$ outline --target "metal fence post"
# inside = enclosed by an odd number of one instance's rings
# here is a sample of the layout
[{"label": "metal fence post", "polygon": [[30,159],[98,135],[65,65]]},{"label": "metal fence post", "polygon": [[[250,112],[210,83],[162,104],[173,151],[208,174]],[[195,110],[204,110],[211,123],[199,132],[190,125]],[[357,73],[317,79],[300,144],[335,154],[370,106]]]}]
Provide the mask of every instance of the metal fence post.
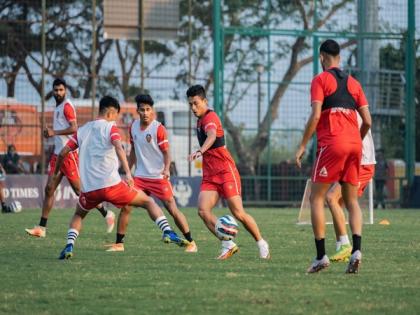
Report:
[{"label": "metal fence post", "polygon": [[213,52],[214,64],[213,68],[214,90],[214,108],[217,114],[221,117],[222,113],[221,102],[222,104],[221,93],[221,88],[222,90],[221,81],[221,47],[222,45],[220,36],[221,30],[221,0],[214,0],[213,3]]},{"label": "metal fence post", "polygon": [[43,135],[44,130],[46,125],[45,114],[45,65],[46,43],[45,25],[46,21],[46,0],[42,0],[42,11],[41,44],[42,65],[41,74],[41,130],[41,174],[45,174],[45,163],[46,159],[44,146],[45,142]]},{"label": "metal fence post", "polygon": [[405,70],[406,80],[406,96],[405,103],[406,103],[405,146],[406,177],[408,181],[408,185],[411,186],[414,178],[415,166],[416,139],[415,138],[415,103],[414,99],[415,77],[415,41],[415,0],[408,0],[407,10],[408,8],[408,20],[407,25],[406,60]]}]

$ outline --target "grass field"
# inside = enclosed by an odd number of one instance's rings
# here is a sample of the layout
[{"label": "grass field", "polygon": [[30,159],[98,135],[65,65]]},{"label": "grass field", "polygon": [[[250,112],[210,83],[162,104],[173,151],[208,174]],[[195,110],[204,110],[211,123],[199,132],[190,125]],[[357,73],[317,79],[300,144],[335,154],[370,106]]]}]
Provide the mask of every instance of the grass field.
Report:
[{"label": "grass field", "polygon": [[[365,225],[362,246],[364,255],[360,273],[356,275],[344,275],[345,263],[336,263],[320,274],[310,275],[304,273],[315,253],[311,226],[296,226],[297,210],[285,209],[250,209],[271,247],[272,257],[271,261],[260,261],[255,243],[242,227],[237,238],[241,251],[231,259],[223,262],[215,260],[220,244],[205,228],[193,209],[186,209],[191,229],[199,247],[199,253],[186,254],[177,246],[160,242],[160,233],[141,209],[133,213],[126,239],[126,251],[122,253],[109,253],[104,251],[103,244],[114,241],[114,233],[106,235],[104,222],[98,213],[91,213],[85,221],[85,227],[76,243],[74,259],[60,262],[57,257],[65,242],[67,226],[72,211],[56,210],[50,216],[47,239],[35,239],[25,235],[24,229],[38,222],[40,210],[27,210],[19,214],[0,215],[0,314],[253,314],[420,314],[420,210],[388,210],[375,212],[375,222],[383,218],[389,219],[392,225]],[[334,248],[333,226],[328,226],[327,251],[332,254]],[[227,210],[217,209],[216,214],[226,214]]]}]

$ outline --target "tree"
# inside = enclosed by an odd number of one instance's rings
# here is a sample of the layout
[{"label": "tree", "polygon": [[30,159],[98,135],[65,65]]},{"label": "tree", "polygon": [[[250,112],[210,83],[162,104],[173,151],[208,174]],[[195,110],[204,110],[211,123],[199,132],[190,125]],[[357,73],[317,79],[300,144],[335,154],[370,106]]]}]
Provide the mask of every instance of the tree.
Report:
[{"label": "tree", "polygon": [[5,22],[0,24],[0,44],[2,48],[0,51],[0,63],[7,88],[7,97],[15,97],[15,89],[16,79],[20,71],[24,65],[28,56],[32,52],[40,52],[40,41],[41,37],[38,33],[34,32],[33,25],[37,16],[36,12],[39,8],[40,4],[26,1],[18,1],[6,0],[1,2],[0,7],[0,19]]},{"label": "tree", "polygon": [[[262,120],[249,146],[243,133],[243,127],[233,119],[233,113],[242,100],[249,88],[256,83],[256,73],[255,68],[262,60],[267,52],[265,46],[266,38],[261,36],[246,36],[232,35],[225,36],[224,47],[225,78],[229,78],[229,82],[225,82],[224,91],[225,96],[223,105],[225,128],[232,139],[233,147],[238,158],[238,166],[245,175],[255,174],[255,167],[257,159],[267,146],[269,137],[269,131],[273,123],[277,118],[282,99],[291,82],[303,67],[312,62],[313,58],[310,54],[310,46],[311,37],[298,36],[289,41],[285,40],[273,43],[275,50],[272,57],[273,63],[267,67],[273,67],[277,61],[289,58],[288,66],[274,90],[267,111],[262,116]],[[319,2],[317,22],[312,22],[315,11],[313,1],[270,1],[264,2],[232,0],[224,2],[222,12],[224,26],[244,26],[257,29],[269,28],[273,29],[278,28],[287,21],[294,24],[296,29],[311,31],[322,28],[327,30],[335,27],[333,18],[336,13],[346,7],[351,0],[334,1],[334,3]],[[211,33],[205,30],[212,25],[211,16],[207,13],[211,11],[211,2],[204,1],[193,7],[193,47],[194,55],[193,78],[203,77],[205,89],[209,90],[212,84],[212,75],[213,69],[205,67],[205,63],[209,61],[212,52],[209,48],[211,40]],[[178,47],[186,48],[186,34],[178,43]],[[178,78],[181,82],[186,82],[186,71],[184,70]],[[183,17],[188,1],[182,1]],[[347,47],[356,43],[348,40],[343,46]],[[181,25],[185,29],[188,21],[184,18]],[[179,62],[185,68],[185,58]],[[201,69],[203,65],[207,70],[204,74]],[[238,84],[245,81],[247,84]]]}]

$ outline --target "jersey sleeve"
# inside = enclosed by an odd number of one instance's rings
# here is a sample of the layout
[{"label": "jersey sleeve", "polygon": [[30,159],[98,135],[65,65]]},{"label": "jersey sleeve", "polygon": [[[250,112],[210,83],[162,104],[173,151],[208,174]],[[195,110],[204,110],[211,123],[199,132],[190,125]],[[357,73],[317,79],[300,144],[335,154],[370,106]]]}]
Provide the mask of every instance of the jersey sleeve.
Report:
[{"label": "jersey sleeve", "polygon": [[73,151],[77,149],[78,147],[77,132],[73,134],[70,138],[66,144],[66,146],[70,148]]},{"label": "jersey sleeve", "polygon": [[119,130],[117,126],[115,125],[114,124],[111,128],[110,135],[111,142],[119,140],[120,142],[122,139],[122,138]]},{"label": "jersey sleeve", "polygon": [[157,143],[159,147],[162,152],[167,151],[169,148],[169,142],[167,136],[166,128],[162,125],[159,125],[158,129],[157,130]]},{"label": "jersey sleeve", "polygon": [[76,113],[74,107],[69,104],[70,103],[65,103],[63,112],[65,117],[68,122],[76,121]]},{"label": "jersey sleeve", "polygon": [[356,98],[357,107],[361,107],[368,106],[368,102],[364,92],[360,84],[359,85],[359,91],[357,99]]},{"label": "jersey sleeve", "polygon": [[213,112],[212,112],[208,114],[207,114],[203,120],[202,125],[205,133],[206,132],[207,134],[207,131],[212,130],[217,130],[218,125],[220,125],[220,121],[217,115]]},{"label": "jersey sleeve", "polygon": [[321,76],[318,75],[312,80],[311,85],[310,91],[311,93],[311,104],[316,101],[322,103],[324,100],[325,95],[322,83]]}]

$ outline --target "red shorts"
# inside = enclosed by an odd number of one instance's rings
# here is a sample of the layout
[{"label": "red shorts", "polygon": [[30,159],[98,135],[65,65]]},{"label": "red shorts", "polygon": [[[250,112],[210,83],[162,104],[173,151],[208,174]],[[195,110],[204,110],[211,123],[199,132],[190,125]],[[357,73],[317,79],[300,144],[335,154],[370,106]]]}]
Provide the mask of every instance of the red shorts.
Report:
[{"label": "red shorts", "polygon": [[159,199],[163,201],[169,201],[173,196],[173,192],[171,184],[169,180],[165,179],[150,179],[146,178],[134,177],[134,183],[136,188],[143,191],[148,195],[154,195]]},{"label": "red shorts", "polygon": [[[61,167],[60,170],[67,178],[70,181],[76,181],[80,179],[78,164],[79,160],[77,151],[72,151],[74,152],[71,152],[65,157]],[[55,155],[54,153],[51,157],[49,164],[48,175],[51,176],[53,175],[56,163],[57,157],[56,153]]]},{"label": "red shorts", "polygon": [[361,157],[362,149],[361,144],[348,144],[342,145],[335,143],[336,144],[318,147],[317,156],[312,173],[312,182],[329,183],[338,182],[343,183],[341,182],[349,183],[356,186],[359,184],[359,169],[361,161]]},{"label": "red shorts", "polygon": [[369,165],[361,165],[359,171],[359,184],[358,195],[360,198],[363,194],[365,189],[374,175],[375,170],[375,166],[376,165],[373,164]]},{"label": "red shorts", "polygon": [[113,186],[108,187],[88,192],[81,192],[79,199],[79,204],[84,210],[88,211],[94,208],[99,204],[103,202],[109,202],[113,204],[116,208],[121,208],[129,204],[136,196],[138,192],[133,188],[129,187],[126,182],[122,181],[121,182]]},{"label": "red shorts", "polygon": [[241,196],[241,181],[239,173],[236,168],[232,168],[227,172],[223,173],[213,176],[208,176],[204,177],[201,184],[200,191],[217,191],[221,197],[227,199],[237,195]]}]

